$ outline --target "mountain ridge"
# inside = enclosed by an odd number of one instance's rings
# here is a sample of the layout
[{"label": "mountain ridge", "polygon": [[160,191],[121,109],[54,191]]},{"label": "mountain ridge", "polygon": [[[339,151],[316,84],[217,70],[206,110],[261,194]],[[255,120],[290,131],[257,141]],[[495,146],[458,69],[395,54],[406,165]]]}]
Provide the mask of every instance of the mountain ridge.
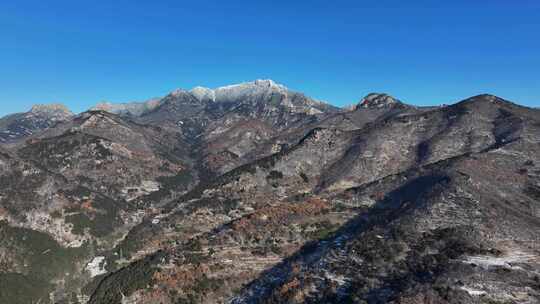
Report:
[{"label": "mountain ridge", "polygon": [[[540,273],[540,252],[534,245],[540,238],[540,111],[521,106],[489,94],[477,95],[448,106],[428,107],[411,106],[385,93],[370,93],[354,107],[343,109],[325,105],[266,79],[217,89],[177,90],[143,108],[131,105],[106,105],[76,115],[67,113],[64,106],[45,105],[0,121],[0,126],[34,126],[31,130],[0,145],[0,302],[12,303],[168,303],[380,303],[407,304],[508,303],[533,304],[540,295],[540,286],[534,276]],[[24,298],[7,291],[1,286],[15,286],[25,294]]]},{"label": "mountain ridge", "polygon": [[[266,92],[285,93],[287,92],[298,93],[289,89],[289,88],[270,79],[259,79],[251,81],[243,82],[214,88],[210,88],[201,86],[196,86],[190,90],[182,89],[174,89],[163,97],[157,97],[149,99],[145,101],[123,102],[113,102],[107,101],[99,102],[87,110],[102,110],[121,115],[126,115],[139,116],[158,107],[166,96],[172,96],[180,94],[189,94],[202,101],[223,102],[232,99],[244,99],[250,95],[262,94]],[[355,109],[360,107],[367,108],[389,106],[398,104],[403,106],[422,107],[422,105],[411,105],[404,103],[400,100],[386,93],[377,93],[373,92],[368,94],[355,104]],[[50,103],[46,104],[34,104],[27,113],[65,113],[65,115],[75,115],[65,105],[58,103]],[[488,97],[497,100],[503,100],[508,101],[495,95],[487,93],[482,93],[463,99],[462,101],[468,100],[478,97]],[[315,99],[309,98],[309,100],[315,104],[331,104]],[[21,113],[15,113],[11,114],[7,114],[5,117]],[[348,106],[344,106],[341,110],[346,110]],[[535,109],[534,107],[520,106]],[[441,104],[441,106],[445,106],[449,104]],[[437,107],[435,106],[426,106],[429,107]],[[332,106],[336,108],[340,107]]]}]

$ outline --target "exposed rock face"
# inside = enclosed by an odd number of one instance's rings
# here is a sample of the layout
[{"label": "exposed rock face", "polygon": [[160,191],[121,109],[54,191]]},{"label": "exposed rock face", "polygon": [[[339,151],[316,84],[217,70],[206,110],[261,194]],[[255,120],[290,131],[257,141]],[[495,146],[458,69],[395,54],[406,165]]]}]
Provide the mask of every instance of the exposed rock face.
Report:
[{"label": "exposed rock face", "polygon": [[48,117],[53,120],[66,120],[73,116],[73,114],[67,107],[62,104],[40,104],[32,106],[30,113],[39,116],[43,116]]},{"label": "exposed rock face", "polygon": [[240,111],[244,110],[243,114],[250,116],[265,114],[270,114],[267,112],[275,112],[277,116],[281,110],[294,113],[316,114],[335,111],[336,109],[329,105],[309,98],[299,93],[293,92],[284,86],[276,83],[271,80],[256,80],[256,81],[221,87],[215,89],[211,89],[202,87],[197,87],[189,91],[179,89],[174,91],[162,100],[160,104],[173,103],[193,104],[193,99],[198,100],[201,107],[204,112],[210,112],[214,115],[221,115],[226,114],[219,112],[233,110]]},{"label": "exposed rock face", "polygon": [[[270,80],[256,80],[256,81],[226,86],[213,89],[198,86],[188,91],[181,89],[174,90],[167,97],[154,99],[141,103],[126,103],[120,104],[102,103],[93,108],[95,110],[102,110],[121,115],[126,115],[141,116],[149,112],[166,103],[193,103],[193,99],[198,100],[200,105],[209,107],[207,111],[223,108],[229,109],[235,106],[239,106],[243,104],[250,104],[251,106],[284,107],[293,112],[312,114],[320,114],[327,111],[336,109],[329,105],[306,97]],[[227,105],[211,106],[212,103],[221,103]]]},{"label": "exposed rock face", "polygon": [[401,103],[402,102],[398,100],[391,96],[387,94],[375,93],[371,93],[364,97],[358,106],[360,107],[367,108],[376,108],[389,107],[394,106]]},{"label": "exposed rock face", "polygon": [[[344,111],[315,101],[266,79],[217,89],[175,90],[149,110],[112,113],[94,110],[71,117],[15,143],[0,148],[0,302],[85,303],[347,303],[538,303],[540,292],[540,111],[519,106],[491,95],[480,95],[446,107],[429,108],[409,106],[385,94],[369,94],[362,105]],[[7,291],[22,290],[24,297]]]},{"label": "exposed rock face", "polygon": [[197,99],[204,101],[216,101],[216,98],[215,91],[211,89],[199,86],[194,88],[190,91]]},{"label": "exposed rock face", "polygon": [[13,114],[2,118],[0,118],[0,143],[13,142],[29,136],[62,122],[69,120],[74,114],[63,105],[59,104],[48,104],[44,105],[35,105],[29,112]]},{"label": "exposed rock face", "polygon": [[95,106],[92,110],[100,110],[124,116],[139,116],[152,110],[159,106],[160,102],[160,98],[155,98],[144,102],[118,103],[113,103],[107,102],[101,103]]},{"label": "exposed rock face", "polygon": [[[212,173],[223,173],[258,157],[265,156],[271,154],[271,149],[262,150],[256,155],[249,155],[255,147],[262,145],[279,132],[301,128],[308,123],[318,121],[340,110],[334,107],[312,99],[302,94],[291,91],[285,87],[270,80],[255,80],[257,81],[211,89],[198,87],[190,91],[180,90],[175,90],[161,100],[158,107],[135,120],[141,123],[155,125],[180,133],[185,141],[194,143],[197,151],[205,157],[201,164]],[[242,144],[232,149],[228,148],[241,138]],[[223,145],[223,143],[228,141],[229,145]]]}]

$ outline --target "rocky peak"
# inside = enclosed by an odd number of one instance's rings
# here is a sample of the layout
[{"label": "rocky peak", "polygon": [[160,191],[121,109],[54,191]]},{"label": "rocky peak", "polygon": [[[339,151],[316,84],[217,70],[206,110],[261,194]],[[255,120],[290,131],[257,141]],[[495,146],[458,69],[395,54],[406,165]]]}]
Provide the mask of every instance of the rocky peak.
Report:
[{"label": "rocky peak", "polygon": [[169,92],[169,96],[177,97],[180,96],[187,94],[189,94],[189,92],[183,89],[179,88],[174,90],[170,93]]},{"label": "rocky peak", "polygon": [[198,86],[193,88],[190,92],[195,97],[200,100],[206,100],[215,101],[216,98],[214,90],[204,87]]},{"label": "rocky peak", "polygon": [[197,105],[201,105],[203,100],[199,99],[193,94],[189,91],[182,89],[176,89],[171,92],[160,101],[159,107],[164,107],[166,108],[170,106],[174,106],[186,104]]},{"label": "rocky peak", "polygon": [[358,105],[359,108],[377,108],[390,107],[397,104],[401,104],[401,101],[400,101],[389,95],[384,93],[371,93],[362,99]]},{"label": "rocky peak", "polygon": [[0,119],[0,143],[15,141],[46,129],[59,123],[67,121],[75,115],[70,110],[63,105],[59,104],[37,104],[32,107],[30,111],[27,112],[14,114]]},{"label": "rocky peak", "polygon": [[105,102],[100,103],[90,110],[100,110],[120,115],[130,115],[139,116],[145,113],[154,109],[159,106],[161,98],[155,98],[142,102],[115,103]]},{"label": "rocky peak", "polygon": [[225,98],[229,96],[237,96],[239,97],[243,95],[254,95],[268,93],[285,93],[289,90],[285,86],[278,84],[273,81],[268,79],[264,80],[259,79],[252,82],[247,82],[234,85],[227,86],[221,87],[215,90],[217,97]]},{"label": "rocky peak", "polygon": [[257,80],[253,81],[254,85],[262,87],[273,87],[277,88],[279,87],[284,88],[284,86],[278,84],[272,80],[270,79],[259,79]]},{"label": "rocky peak", "polygon": [[254,81],[220,87],[213,89],[198,86],[192,89],[190,92],[193,96],[200,100],[209,100],[217,102],[228,101],[233,101],[253,97],[271,95],[274,93],[285,94],[289,91],[285,86],[278,84],[272,80],[266,79],[267,80],[260,79]]},{"label": "rocky peak", "polygon": [[66,119],[74,115],[67,107],[62,104],[35,104],[31,109],[29,113],[32,114],[44,116],[53,118],[62,119]]},{"label": "rocky peak", "polygon": [[261,79],[253,81],[213,88],[197,86],[190,90],[176,89],[160,99],[156,99],[143,103],[129,103],[121,104],[101,103],[92,109],[103,110],[116,114],[128,114],[139,117],[156,112],[162,113],[153,115],[153,119],[180,115],[183,119],[191,115],[196,115],[195,109],[203,110],[206,106],[213,111],[224,111],[230,108],[231,104],[238,106],[242,105],[242,111],[265,113],[284,111],[292,113],[306,113],[311,115],[337,111],[337,109],[323,102],[315,100],[296,92],[290,90],[284,86],[268,79]]}]

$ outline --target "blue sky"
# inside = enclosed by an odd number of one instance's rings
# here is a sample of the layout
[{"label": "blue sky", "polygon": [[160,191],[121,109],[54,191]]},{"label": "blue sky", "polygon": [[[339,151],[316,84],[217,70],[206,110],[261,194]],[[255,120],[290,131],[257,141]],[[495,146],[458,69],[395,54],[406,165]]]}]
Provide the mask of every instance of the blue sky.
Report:
[{"label": "blue sky", "polygon": [[176,88],[190,88],[197,85],[213,87],[261,78],[270,78],[291,88],[337,105],[351,104],[370,92],[387,92],[409,103],[423,105],[450,103],[480,93],[490,93],[530,106],[540,106],[540,0],[506,1],[493,0],[463,1],[317,1],[233,1],[125,1],[29,1],[0,1],[0,115],[28,109],[34,103],[62,102],[75,111],[82,111],[102,100],[117,101],[141,100],[162,95]]}]

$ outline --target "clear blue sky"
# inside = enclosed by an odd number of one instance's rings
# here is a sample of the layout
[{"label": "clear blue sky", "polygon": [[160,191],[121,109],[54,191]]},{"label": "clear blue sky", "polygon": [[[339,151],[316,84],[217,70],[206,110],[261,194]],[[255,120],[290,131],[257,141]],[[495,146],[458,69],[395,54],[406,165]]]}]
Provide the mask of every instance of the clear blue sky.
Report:
[{"label": "clear blue sky", "polygon": [[213,87],[260,78],[270,78],[313,97],[338,105],[351,104],[372,91],[389,93],[411,104],[429,104],[450,103],[478,93],[492,93],[528,106],[540,106],[540,0],[368,1],[299,1],[220,1],[144,1],[126,0],[104,1],[30,1],[0,1],[0,114],[26,110],[33,103],[62,102],[76,111],[83,111],[101,100],[120,101],[140,100],[163,95],[176,88],[190,88],[197,85]]}]

